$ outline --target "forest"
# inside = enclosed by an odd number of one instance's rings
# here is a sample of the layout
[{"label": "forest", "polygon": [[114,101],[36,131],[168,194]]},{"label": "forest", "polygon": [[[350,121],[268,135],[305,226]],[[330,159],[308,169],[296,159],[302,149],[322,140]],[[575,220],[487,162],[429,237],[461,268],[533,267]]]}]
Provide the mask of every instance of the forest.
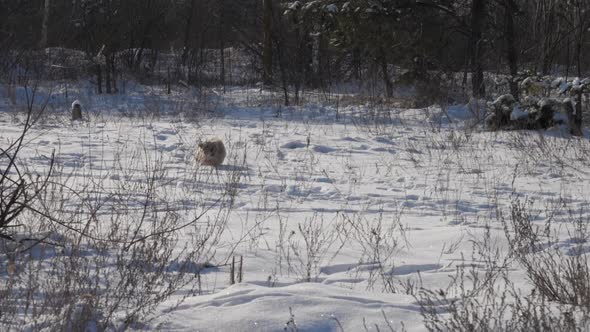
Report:
[{"label": "forest", "polygon": [[590,326],[590,129],[590,56],[590,0],[0,0],[0,330],[36,331],[587,331]]},{"label": "forest", "polygon": [[[583,77],[590,62],[584,57],[590,23],[589,4],[582,0],[470,0],[294,1],[202,0],[180,1],[151,0],[105,1],[38,0],[34,1],[0,1],[0,41],[3,76],[11,80],[17,68],[39,62],[39,49],[62,48],[79,51],[81,63],[68,62],[64,75],[97,75],[99,91],[116,92],[116,78],[124,73],[144,79],[157,74],[175,82],[183,78],[186,84],[198,86],[262,81],[270,87],[296,89],[327,87],[351,80],[379,80],[386,96],[392,96],[396,81],[418,81],[440,94],[484,96],[488,90],[497,90],[500,82],[487,82],[486,72],[511,79],[503,80],[504,88],[518,99],[520,82],[529,76],[561,75]],[[230,50],[240,50],[251,72],[247,77],[231,77]],[[408,71],[403,78],[393,72],[392,65]],[[462,75],[456,86],[448,84],[452,75]],[[39,74],[51,75],[49,68],[35,68]]]}]

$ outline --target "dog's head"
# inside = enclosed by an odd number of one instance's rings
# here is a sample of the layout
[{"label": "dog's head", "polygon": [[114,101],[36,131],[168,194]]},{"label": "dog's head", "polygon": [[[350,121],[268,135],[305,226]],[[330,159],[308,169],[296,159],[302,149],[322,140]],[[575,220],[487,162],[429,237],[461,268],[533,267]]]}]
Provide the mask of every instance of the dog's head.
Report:
[{"label": "dog's head", "polygon": [[217,149],[216,145],[212,142],[202,142],[198,144],[199,148],[203,150],[207,155],[214,155]]}]

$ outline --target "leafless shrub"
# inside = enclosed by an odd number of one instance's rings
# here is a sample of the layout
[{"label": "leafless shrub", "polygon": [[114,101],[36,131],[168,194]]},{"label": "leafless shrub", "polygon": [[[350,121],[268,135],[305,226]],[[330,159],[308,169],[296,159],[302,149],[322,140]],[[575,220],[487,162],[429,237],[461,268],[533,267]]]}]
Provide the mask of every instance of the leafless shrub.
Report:
[{"label": "leafless shrub", "polygon": [[[550,222],[543,229],[533,224],[530,212],[530,202],[522,203],[516,199],[512,203],[510,221],[505,221],[505,231],[509,244],[509,252],[505,255],[492,245],[489,227],[482,241],[474,241],[474,253],[471,260],[479,263],[459,265],[448,288],[444,290],[430,290],[422,288],[416,297],[420,305],[426,328],[431,331],[584,331],[590,322],[587,300],[588,266],[579,247],[575,246],[567,255],[552,245],[557,242],[556,235],[551,235]],[[511,277],[510,267],[513,261],[522,264],[533,287],[532,291],[523,292],[516,286]],[[573,220],[572,237],[575,241],[583,244],[586,237],[586,221]]]},{"label": "leafless shrub", "polygon": [[373,266],[369,269],[368,284],[368,288],[373,289],[378,282],[382,286],[382,291],[395,293],[397,290],[397,280],[394,275],[395,267],[395,254],[399,252],[407,243],[405,236],[405,232],[400,220],[403,210],[402,208],[394,215],[393,220],[386,220],[382,212],[378,214],[375,218],[368,218],[362,213],[357,214],[352,217],[344,216],[346,223],[350,228],[350,236],[352,240],[362,248],[362,253],[358,264]]},{"label": "leafless shrub", "polygon": [[[54,164],[54,156],[49,157],[49,165],[46,177],[39,177],[33,178],[30,173],[24,172],[18,162],[18,156],[23,148],[25,137],[31,128],[40,117],[45,109],[47,102],[37,108],[34,103],[35,98],[36,88],[31,89],[25,87],[27,94],[27,111],[23,121],[21,134],[14,140],[8,143],[7,148],[0,148],[0,164],[2,168],[0,170],[0,238],[10,241],[17,241],[14,232],[14,228],[18,226],[18,219],[23,212],[26,211],[48,184],[48,178],[51,174]],[[25,241],[21,238],[20,242]]]},{"label": "leafless shrub", "polygon": [[590,267],[586,251],[586,245],[589,239],[588,226],[588,220],[581,215],[575,215],[570,210],[568,219],[565,224],[570,238],[571,247],[566,251],[561,247],[558,235],[553,232],[551,217],[547,219],[545,226],[540,230],[534,223],[530,213],[530,203],[522,203],[515,199],[512,203],[510,220],[504,222],[506,235],[513,255],[524,268],[529,279],[540,294],[549,300],[568,305],[582,306],[590,310]]},{"label": "leafless shrub", "polygon": [[390,135],[401,122],[399,114],[401,112],[398,107],[385,101],[386,102],[378,102],[365,109],[351,116],[354,125],[362,131],[365,131],[373,135]]},{"label": "leafless shrub", "polygon": [[582,331],[588,322],[587,317],[577,318],[578,313],[567,306],[554,306],[543,297],[535,293],[525,295],[521,294],[511,286],[509,280],[503,278],[501,282],[485,285],[485,291],[476,297],[466,293],[461,293],[456,298],[442,290],[436,291],[422,290],[418,296],[425,327],[430,331],[571,331]]},{"label": "leafless shrub", "polygon": [[[323,216],[316,213],[311,217],[306,219],[303,223],[299,223],[297,231],[292,230],[287,239],[288,247],[282,249],[287,252],[282,253],[286,259],[289,270],[295,273],[302,281],[311,282],[316,280],[320,272],[319,267],[329,262],[335,258],[346,242],[344,237],[343,225],[334,220],[328,223],[325,222]],[[329,252],[335,246],[337,246],[333,253],[329,256]]]},{"label": "leafless shrub", "polygon": [[[20,152],[24,135],[1,151],[1,162],[10,166],[1,175],[2,219],[8,227],[0,242],[0,260],[3,270],[0,276],[0,326],[4,329],[28,329],[37,330],[45,328],[74,331],[137,328],[149,322],[156,307],[181,288],[187,289],[185,297],[197,291],[200,272],[207,267],[214,254],[215,245],[225,228],[241,176],[239,170],[228,167],[227,172],[235,175],[211,177],[194,176],[188,169],[182,179],[170,176],[163,153],[147,145],[134,149],[126,145],[115,151],[113,159],[64,166],[58,154],[45,169],[16,168],[16,152]],[[177,185],[178,180],[186,186],[208,187],[208,191],[185,190]],[[32,122],[27,119],[25,129]]]},{"label": "leafless shrub", "polygon": [[289,307],[289,319],[285,324],[284,331],[292,332],[296,332],[299,331],[295,318],[295,316],[291,307]]}]

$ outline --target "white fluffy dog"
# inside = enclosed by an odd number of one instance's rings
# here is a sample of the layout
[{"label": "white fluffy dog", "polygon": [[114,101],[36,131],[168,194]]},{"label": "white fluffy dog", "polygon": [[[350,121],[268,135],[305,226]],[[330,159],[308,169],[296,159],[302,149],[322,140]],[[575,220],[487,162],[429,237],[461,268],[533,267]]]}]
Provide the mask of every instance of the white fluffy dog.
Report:
[{"label": "white fluffy dog", "polygon": [[217,167],[222,164],[226,156],[226,151],[225,147],[223,143],[220,139],[214,139],[209,141],[201,142],[198,145],[199,149],[196,156],[196,160],[202,165]]}]

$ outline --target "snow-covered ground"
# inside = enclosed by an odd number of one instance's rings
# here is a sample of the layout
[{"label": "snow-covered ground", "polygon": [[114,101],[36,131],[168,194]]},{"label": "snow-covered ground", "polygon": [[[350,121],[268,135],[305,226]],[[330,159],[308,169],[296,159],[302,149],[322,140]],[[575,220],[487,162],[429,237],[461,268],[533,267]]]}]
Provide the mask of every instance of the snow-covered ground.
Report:
[{"label": "snow-covered ground", "polygon": [[[280,107],[280,94],[274,95],[254,89],[234,88],[207,95],[208,102],[198,100],[200,94],[185,92],[167,96],[159,91],[129,83],[126,95],[95,96],[82,84],[68,88],[67,98],[63,87],[54,90],[44,118],[29,132],[19,160],[32,172],[45,172],[53,150],[56,154],[59,175],[76,184],[76,177],[99,179],[107,188],[127,181],[141,185],[145,172],[129,170],[130,165],[159,163],[168,181],[157,190],[162,207],[175,210],[180,218],[190,219],[186,199],[198,197],[199,202],[214,203],[225,185],[239,175],[237,190],[226,225],[201,274],[199,294],[180,291],[156,308],[146,329],[185,331],[330,331],[425,330],[418,301],[412,294],[412,283],[433,290],[447,287],[458,266],[478,265],[473,252],[488,228],[496,246],[503,254],[508,251],[501,218],[509,216],[515,199],[529,200],[539,226],[549,217],[559,221],[573,214],[588,218],[590,176],[589,145],[587,138],[572,139],[558,129],[547,132],[487,132],[471,125],[467,108],[456,107],[444,112],[435,107],[426,110],[404,109],[351,103],[343,106],[315,103],[298,107]],[[0,145],[16,138],[20,132],[18,112],[26,101],[22,88],[11,98],[5,92],[0,103]],[[215,137],[222,138],[228,149],[228,159],[217,171],[194,164],[197,141]],[[229,260],[243,256],[243,282],[229,286]],[[82,102],[86,121],[70,122],[68,108],[75,98]],[[513,261],[509,275],[524,289],[531,288],[521,267]],[[571,240],[567,227],[558,228],[562,238],[558,245],[566,249],[579,244]],[[180,238],[193,236],[187,229],[181,229]],[[186,295],[186,299],[176,308],[177,301]]]}]

